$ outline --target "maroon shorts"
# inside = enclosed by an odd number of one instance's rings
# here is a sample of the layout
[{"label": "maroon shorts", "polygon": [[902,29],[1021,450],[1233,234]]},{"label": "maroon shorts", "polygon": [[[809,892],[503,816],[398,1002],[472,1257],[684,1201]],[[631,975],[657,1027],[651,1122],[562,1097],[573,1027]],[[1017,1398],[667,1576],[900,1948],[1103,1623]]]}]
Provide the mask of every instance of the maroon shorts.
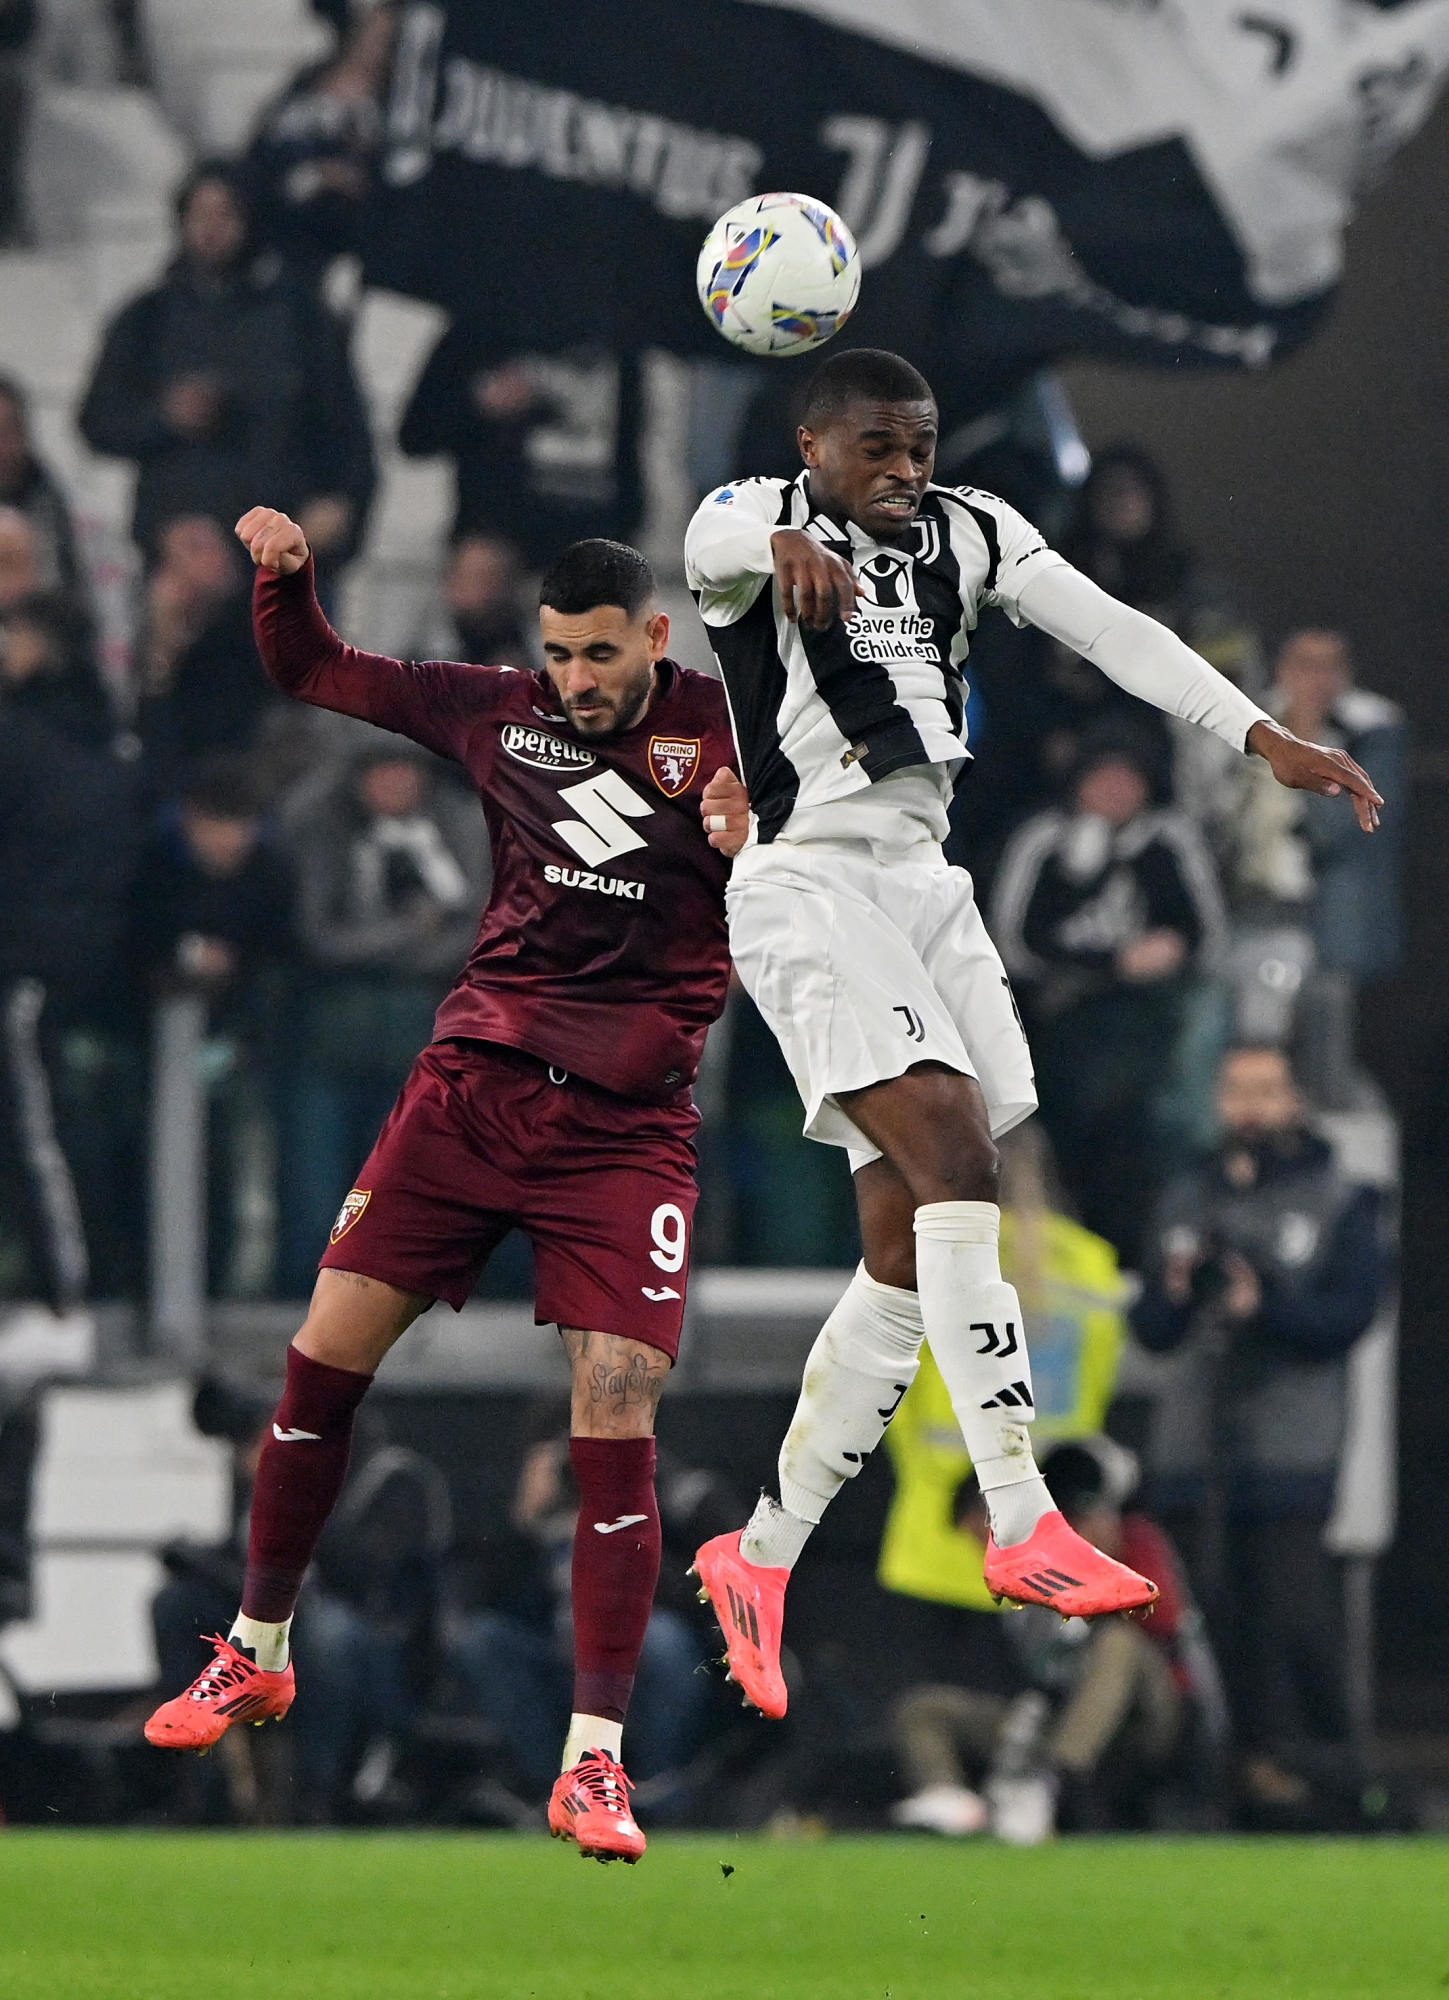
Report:
[{"label": "maroon shorts", "polygon": [[676,1357],[687,1281],[690,1224],[697,1196],[692,1138],[699,1119],[691,1101],[662,1108],[627,1100],[515,1049],[483,1042],[440,1042],[421,1052],[332,1230],[320,1267],[349,1270],[462,1308],[497,1243],[515,1226],[532,1241],[536,1271],[535,1320],[637,1338]]}]

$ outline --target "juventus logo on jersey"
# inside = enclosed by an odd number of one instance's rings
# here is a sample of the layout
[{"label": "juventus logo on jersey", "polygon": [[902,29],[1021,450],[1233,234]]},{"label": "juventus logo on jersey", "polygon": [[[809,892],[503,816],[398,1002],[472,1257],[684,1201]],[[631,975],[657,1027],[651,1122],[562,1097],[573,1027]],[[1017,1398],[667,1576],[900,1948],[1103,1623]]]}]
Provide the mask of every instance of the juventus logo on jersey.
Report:
[{"label": "juventus logo on jersey", "polygon": [[918,544],[915,552],[917,561],[925,566],[935,562],[941,553],[941,541],[940,526],[937,520],[931,517],[917,519],[914,525]]},{"label": "juventus logo on jersey", "polygon": [[925,1038],[925,1029],[923,1021],[918,1012],[909,1006],[897,1005],[892,1011],[903,1017],[908,1038],[917,1043],[923,1042]]}]

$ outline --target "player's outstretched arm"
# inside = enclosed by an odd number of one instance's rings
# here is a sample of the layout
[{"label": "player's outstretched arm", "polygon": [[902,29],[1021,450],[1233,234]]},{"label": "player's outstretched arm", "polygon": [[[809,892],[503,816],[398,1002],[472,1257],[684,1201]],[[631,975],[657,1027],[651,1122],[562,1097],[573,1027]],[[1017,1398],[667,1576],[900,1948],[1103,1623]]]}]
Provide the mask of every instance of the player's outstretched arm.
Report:
[{"label": "player's outstretched arm", "polygon": [[732,769],[722,766],[707,783],[701,798],[701,813],[709,844],[731,858],[744,846],[749,834],[749,798],[747,789]]},{"label": "player's outstretched arm", "polygon": [[242,516],[235,528],[258,570],[253,593],[253,627],[258,653],[270,679],[287,694],[332,711],[359,718],[406,736],[445,757],[461,759],[465,752],[469,726],[487,700],[496,674],[485,668],[442,662],[408,663],[351,647],[334,631],[316,599],[308,540],[299,525],[279,509],[257,506]]},{"label": "player's outstretched arm", "polygon": [[1330,796],[1349,792],[1363,830],[1371,832],[1378,825],[1377,809],[1383,802],[1366,774],[1343,752],[1305,743],[1293,736],[1159,622],[1113,598],[1071,566],[1059,560],[1033,574],[1020,592],[1018,604],[1022,617],[1083,656],[1129,692],[1167,712],[1198,723],[1242,751],[1263,756],[1281,784]]},{"label": "player's outstretched arm", "polygon": [[1379,825],[1378,809],[1384,802],[1367,774],[1344,750],[1307,743],[1270,719],[1263,719],[1250,728],[1246,741],[1247,752],[1264,757],[1280,785],[1332,797],[1348,792],[1363,831],[1372,833]]}]

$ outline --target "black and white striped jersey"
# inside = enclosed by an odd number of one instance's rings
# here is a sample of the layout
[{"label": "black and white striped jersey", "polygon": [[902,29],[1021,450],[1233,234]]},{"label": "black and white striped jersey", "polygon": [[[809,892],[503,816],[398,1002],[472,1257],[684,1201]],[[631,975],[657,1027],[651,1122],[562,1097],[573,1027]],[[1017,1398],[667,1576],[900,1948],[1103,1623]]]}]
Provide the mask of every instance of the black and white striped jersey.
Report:
[{"label": "black and white striped jersey", "polygon": [[[842,524],[812,508],[808,472],[791,481],[754,477],[717,489],[697,509],[686,540],[686,574],[723,674],[737,743],[762,842],[774,840],[795,812],[846,799],[913,766],[945,775],[966,757],[964,662],[982,605],[997,605],[1018,624],[1020,591],[1041,570],[1063,563],[1031,524],[998,497],[970,488],[928,487],[916,520],[900,542],[878,543],[853,523]],[[818,633],[786,620],[773,577],[772,532],[801,527],[852,565],[860,587],[855,615]]]}]

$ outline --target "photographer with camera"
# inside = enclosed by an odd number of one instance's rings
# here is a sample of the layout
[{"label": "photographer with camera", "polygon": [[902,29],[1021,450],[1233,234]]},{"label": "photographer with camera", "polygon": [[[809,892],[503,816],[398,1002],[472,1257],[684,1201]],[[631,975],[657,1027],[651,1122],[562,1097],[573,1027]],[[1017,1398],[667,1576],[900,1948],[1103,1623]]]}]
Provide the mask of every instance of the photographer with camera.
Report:
[{"label": "photographer with camera", "polygon": [[1345,1416],[1345,1356],[1375,1317],[1392,1275],[1379,1190],[1353,1184],[1337,1167],[1329,1144],[1313,1130],[1286,1054],[1274,1046],[1229,1049],[1218,1077],[1219,1148],[1202,1166],[1168,1186],[1155,1219],[1145,1288],[1131,1316],[1138,1341],[1150,1351],[1175,1354],[1158,1387],[1147,1454],[1153,1509],[1185,1554],[1223,1656],[1249,1805],[1294,1815],[1310,1807],[1313,1780],[1346,1768],[1348,1732],[1342,1671],[1344,1648],[1341,1575],[1322,1539],[1333,1501]]}]

